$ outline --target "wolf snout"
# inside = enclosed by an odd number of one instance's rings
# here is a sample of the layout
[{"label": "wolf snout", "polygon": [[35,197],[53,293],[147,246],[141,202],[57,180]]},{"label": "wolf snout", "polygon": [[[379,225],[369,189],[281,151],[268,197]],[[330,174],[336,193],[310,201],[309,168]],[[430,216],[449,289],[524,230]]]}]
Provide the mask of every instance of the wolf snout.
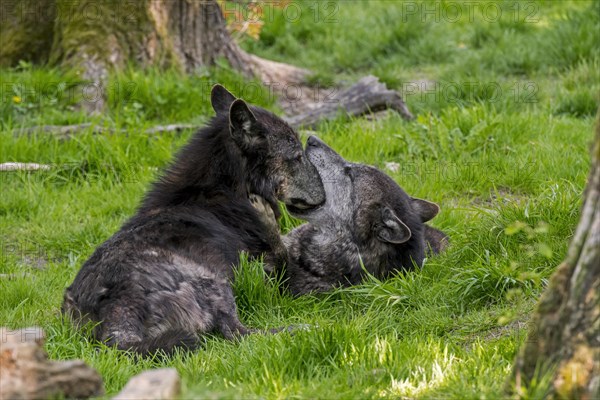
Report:
[{"label": "wolf snout", "polygon": [[307,146],[319,147],[319,146],[323,144],[323,142],[317,137],[313,135],[307,139]]},{"label": "wolf snout", "polygon": [[296,198],[291,198],[289,204],[290,205],[297,209],[301,210],[305,210],[312,209],[321,205],[323,202],[321,201],[317,203],[312,203],[304,199]]},{"label": "wolf snout", "polygon": [[308,214],[322,206],[325,202],[325,196],[308,196],[308,198],[294,197],[289,198],[285,203],[287,209],[292,215],[299,216],[303,216]]}]

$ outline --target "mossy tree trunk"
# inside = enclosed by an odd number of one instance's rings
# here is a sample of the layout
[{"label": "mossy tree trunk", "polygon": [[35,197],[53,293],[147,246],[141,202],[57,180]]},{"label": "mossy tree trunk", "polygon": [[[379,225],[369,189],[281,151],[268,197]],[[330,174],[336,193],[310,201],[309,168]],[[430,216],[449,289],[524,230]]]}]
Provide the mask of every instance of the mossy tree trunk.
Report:
[{"label": "mossy tree trunk", "polygon": [[[191,74],[197,68],[213,65],[218,58],[225,58],[232,67],[249,77],[257,77],[265,81],[275,81],[283,83],[302,82],[308,71],[288,65],[265,60],[245,52],[231,39],[220,7],[215,0],[139,0],[132,2],[124,2],[117,0],[43,0],[39,1],[15,0],[3,9],[3,19],[8,22],[1,28],[0,51],[0,65],[12,66],[22,59],[37,62],[47,61],[55,65],[67,65],[81,70],[82,78],[101,86],[105,84],[109,70],[115,68],[119,69],[132,62],[140,66],[176,67]],[[96,101],[86,102],[86,106],[92,111],[100,111],[104,105],[101,96]]]},{"label": "mossy tree trunk", "polygon": [[14,65],[21,60],[37,63],[42,63],[48,60],[50,53],[56,15],[55,0],[38,0],[37,2],[24,0],[16,0],[14,1],[0,1],[0,66],[5,67]]},{"label": "mossy tree trunk", "polygon": [[551,398],[564,399],[600,399],[600,121],[598,122],[592,154],[592,166],[584,196],[584,202],[579,223],[569,248],[566,258],[553,275],[547,288],[541,298],[534,314],[528,340],[516,360],[513,374],[509,383],[510,391],[516,390],[516,394],[536,380],[538,385],[547,383],[547,396]]},{"label": "mossy tree trunk", "polygon": [[[73,18],[59,18],[55,27],[57,33],[52,48],[52,55],[56,61],[75,60],[79,62],[87,60],[90,56],[107,65],[121,67],[128,61],[134,61],[142,65],[176,66],[189,73],[200,67],[213,65],[218,58],[224,57],[233,68],[249,76],[261,76],[260,63],[254,60],[258,57],[247,54],[232,40],[219,5],[215,0],[140,0],[133,2],[122,2],[118,0],[79,0]],[[74,3],[70,0],[56,0],[60,9],[66,9]]]},{"label": "mossy tree trunk", "polygon": [[[8,0],[9,6],[1,2],[0,47],[0,66],[13,66],[20,60],[79,68],[83,81],[93,84],[91,95],[84,94],[85,100],[82,104],[90,113],[103,111],[109,70],[122,68],[129,63],[139,66],[174,67],[191,74],[200,67],[213,66],[218,58],[223,58],[235,69],[250,78],[257,78],[280,95],[281,107],[294,117],[293,122],[299,126],[312,126],[324,119],[335,118],[340,110],[350,115],[361,115],[390,107],[407,119],[414,118],[397,92],[389,90],[374,77],[366,77],[345,91],[334,88],[323,97],[319,89],[307,86],[309,71],[290,65],[263,59],[242,50],[230,36],[220,7],[216,0],[139,0],[131,1],[109,0]],[[287,90],[291,85],[294,95],[288,96]]]}]

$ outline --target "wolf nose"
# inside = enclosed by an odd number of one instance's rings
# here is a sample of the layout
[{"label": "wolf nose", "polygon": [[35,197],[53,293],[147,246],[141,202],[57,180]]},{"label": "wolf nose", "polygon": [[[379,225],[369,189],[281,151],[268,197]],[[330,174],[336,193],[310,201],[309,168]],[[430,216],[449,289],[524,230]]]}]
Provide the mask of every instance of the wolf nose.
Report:
[{"label": "wolf nose", "polygon": [[313,135],[308,138],[307,143],[308,146],[315,146],[315,147],[319,145],[320,144],[320,140],[315,136]]}]

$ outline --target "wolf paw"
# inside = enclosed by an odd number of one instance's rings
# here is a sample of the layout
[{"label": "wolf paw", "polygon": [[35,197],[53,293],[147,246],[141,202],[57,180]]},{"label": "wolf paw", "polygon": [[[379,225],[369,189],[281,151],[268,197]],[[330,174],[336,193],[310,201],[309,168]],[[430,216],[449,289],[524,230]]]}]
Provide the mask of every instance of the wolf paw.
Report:
[{"label": "wolf paw", "polygon": [[271,251],[265,255],[264,264],[264,268],[267,275],[271,275],[287,262],[288,253],[281,239],[279,224],[276,216],[270,204],[262,196],[254,194],[249,194],[249,200],[257,212],[261,221],[267,229],[267,240],[271,247]]},{"label": "wolf paw", "polygon": [[264,197],[260,196],[256,194],[251,194],[247,196],[254,208],[258,213],[262,219],[266,222],[270,224],[277,224],[277,218],[275,218],[275,214],[271,206]]},{"label": "wolf paw", "polygon": [[269,227],[274,229],[279,233],[279,226],[275,215],[271,206],[262,196],[255,194],[249,194],[249,199],[251,203],[259,215],[264,224]]}]

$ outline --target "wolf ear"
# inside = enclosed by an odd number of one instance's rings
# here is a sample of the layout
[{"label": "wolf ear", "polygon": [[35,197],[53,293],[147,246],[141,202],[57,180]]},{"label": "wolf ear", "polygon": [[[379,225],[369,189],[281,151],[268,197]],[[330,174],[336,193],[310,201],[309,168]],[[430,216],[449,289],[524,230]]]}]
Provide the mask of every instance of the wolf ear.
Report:
[{"label": "wolf ear", "polygon": [[235,96],[231,93],[223,86],[219,84],[213,86],[211,93],[211,104],[213,108],[217,115],[225,115],[229,110],[232,103],[236,100]]},{"label": "wolf ear", "polygon": [[259,141],[262,136],[257,128],[257,121],[254,115],[245,102],[241,99],[237,99],[232,103],[229,111],[230,133],[236,143],[243,149],[251,147]]},{"label": "wolf ear", "polygon": [[376,232],[377,238],[381,241],[396,244],[404,243],[410,239],[411,235],[411,231],[396,215],[393,210],[386,206],[381,211],[381,224],[376,225]]},{"label": "wolf ear", "polygon": [[415,198],[411,199],[413,209],[419,216],[422,222],[426,222],[434,218],[440,211],[440,207],[436,204],[432,202],[426,200]]}]

